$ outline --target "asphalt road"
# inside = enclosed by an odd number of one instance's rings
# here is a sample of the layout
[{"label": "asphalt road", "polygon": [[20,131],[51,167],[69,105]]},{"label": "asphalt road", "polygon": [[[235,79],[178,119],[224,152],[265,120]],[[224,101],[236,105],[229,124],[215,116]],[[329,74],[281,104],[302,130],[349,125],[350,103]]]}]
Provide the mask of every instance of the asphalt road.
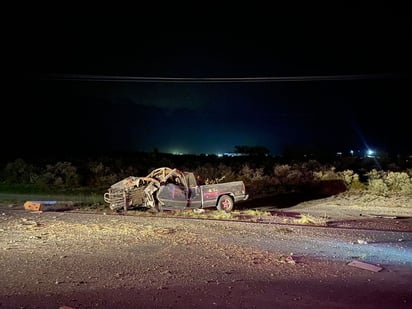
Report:
[{"label": "asphalt road", "polygon": [[[190,219],[54,212],[33,213],[5,207],[0,210],[0,268],[0,308],[58,308],[60,304],[78,308],[221,308],[360,308],[387,308],[391,307],[407,308],[412,302],[412,233],[296,225],[266,224]],[[352,261],[359,261],[382,268],[377,272],[350,266]]]},{"label": "asphalt road", "polygon": [[[201,220],[189,218],[185,219],[163,218],[141,218],[134,216],[91,214],[87,212],[83,215],[78,213],[64,212],[45,212],[41,214],[27,212],[20,209],[8,210],[7,206],[3,206],[3,214],[12,214],[16,217],[48,217],[57,215],[63,220],[74,220],[78,223],[88,224],[90,216],[94,216],[96,221],[104,221],[113,216],[124,220],[151,221],[173,226],[175,221],[184,222],[186,227],[191,227],[200,234],[207,234],[215,230],[220,225],[230,226],[230,232],[226,229],[223,235],[216,234],[219,240],[228,244],[235,243],[250,246],[260,250],[270,250],[285,254],[304,255],[324,259],[340,261],[348,261],[359,258],[365,262],[379,264],[412,266],[412,232],[404,232],[373,229],[341,228],[310,225],[298,225],[262,223],[248,223],[232,221],[221,222],[217,220]],[[245,233],[245,229],[251,232]]]}]

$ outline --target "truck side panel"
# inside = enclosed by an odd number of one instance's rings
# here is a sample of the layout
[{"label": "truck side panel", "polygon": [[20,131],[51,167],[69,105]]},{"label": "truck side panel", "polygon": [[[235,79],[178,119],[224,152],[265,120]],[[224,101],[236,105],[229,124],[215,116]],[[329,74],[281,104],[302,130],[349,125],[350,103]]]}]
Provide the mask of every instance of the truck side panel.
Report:
[{"label": "truck side panel", "polygon": [[234,181],[236,182],[221,183],[217,184],[203,185],[201,187],[202,192],[203,208],[211,207],[215,207],[217,203],[219,197],[226,194],[232,196],[235,202],[247,199],[247,195],[245,193],[245,189],[243,181]]}]

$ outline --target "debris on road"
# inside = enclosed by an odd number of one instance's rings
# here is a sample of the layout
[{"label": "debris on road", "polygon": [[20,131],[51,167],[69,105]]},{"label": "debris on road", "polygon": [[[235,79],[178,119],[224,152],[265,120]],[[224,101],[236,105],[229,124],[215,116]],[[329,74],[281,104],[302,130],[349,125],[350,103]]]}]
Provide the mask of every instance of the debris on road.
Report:
[{"label": "debris on road", "polygon": [[193,212],[197,214],[205,213],[205,209],[201,208],[202,209],[193,209]]},{"label": "debris on road", "polygon": [[383,269],[382,267],[367,263],[356,260],[349,263],[348,264],[349,266],[353,266],[358,268],[367,270],[375,272],[378,272],[382,270]]},{"label": "debris on road", "polygon": [[392,215],[376,214],[362,214],[361,212],[360,216],[366,217],[383,218],[394,219],[398,219],[401,217]]},{"label": "debris on road", "polygon": [[41,202],[29,201],[28,201],[24,203],[24,209],[30,211],[40,211],[41,207]]},{"label": "debris on road", "polygon": [[72,210],[74,209],[73,204],[74,206],[74,203],[70,201],[61,202],[55,201],[26,201],[24,204],[24,209],[28,211],[38,212],[45,211],[59,211]]}]

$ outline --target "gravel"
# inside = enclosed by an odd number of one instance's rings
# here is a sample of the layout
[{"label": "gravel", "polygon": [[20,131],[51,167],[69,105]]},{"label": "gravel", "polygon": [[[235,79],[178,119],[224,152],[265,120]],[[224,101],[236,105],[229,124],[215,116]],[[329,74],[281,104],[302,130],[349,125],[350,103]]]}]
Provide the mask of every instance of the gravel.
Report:
[{"label": "gravel", "polygon": [[[364,229],[351,230],[352,227],[363,227],[354,221],[371,220],[374,229],[378,227],[377,221],[404,222],[411,201],[405,200],[405,206],[388,205],[387,212],[396,218],[359,216],[375,212],[370,201],[368,209],[361,205],[353,207],[355,199],[342,196],[303,203],[282,211],[304,213],[315,218],[327,205],[338,204],[339,211],[328,210],[326,226],[303,225],[291,225],[293,217],[275,215],[271,224],[156,217],[115,215],[99,213],[57,212],[27,212],[19,205],[4,205],[0,207],[0,285],[0,308],[103,308],[272,308],[278,306],[284,308],[409,308],[412,303],[412,265],[410,224],[399,223],[400,228],[390,230],[386,227],[379,231]],[[347,265],[352,260],[359,260],[383,267],[381,272],[372,272]],[[328,228],[327,225],[334,225],[341,228]],[[394,208],[401,210],[394,216]],[[353,210],[350,214],[343,209]]]}]

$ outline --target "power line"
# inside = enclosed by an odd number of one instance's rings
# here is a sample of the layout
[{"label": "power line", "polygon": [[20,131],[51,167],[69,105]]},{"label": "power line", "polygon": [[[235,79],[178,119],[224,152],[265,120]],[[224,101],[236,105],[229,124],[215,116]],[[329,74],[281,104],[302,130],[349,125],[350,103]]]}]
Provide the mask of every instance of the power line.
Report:
[{"label": "power line", "polygon": [[379,74],[361,74],[339,75],[316,75],[286,76],[264,77],[191,77],[159,77],[137,76],[102,75],[72,74],[48,74],[36,77],[42,80],[55,80],[76,81],[119,82],[142,83],[226,83],[256,83],[279,82],[294,82],[317,81],[332,81],[355,80],[387,79],[390,78],[401,78],[405,75],[392,73],[383,73]]}]

